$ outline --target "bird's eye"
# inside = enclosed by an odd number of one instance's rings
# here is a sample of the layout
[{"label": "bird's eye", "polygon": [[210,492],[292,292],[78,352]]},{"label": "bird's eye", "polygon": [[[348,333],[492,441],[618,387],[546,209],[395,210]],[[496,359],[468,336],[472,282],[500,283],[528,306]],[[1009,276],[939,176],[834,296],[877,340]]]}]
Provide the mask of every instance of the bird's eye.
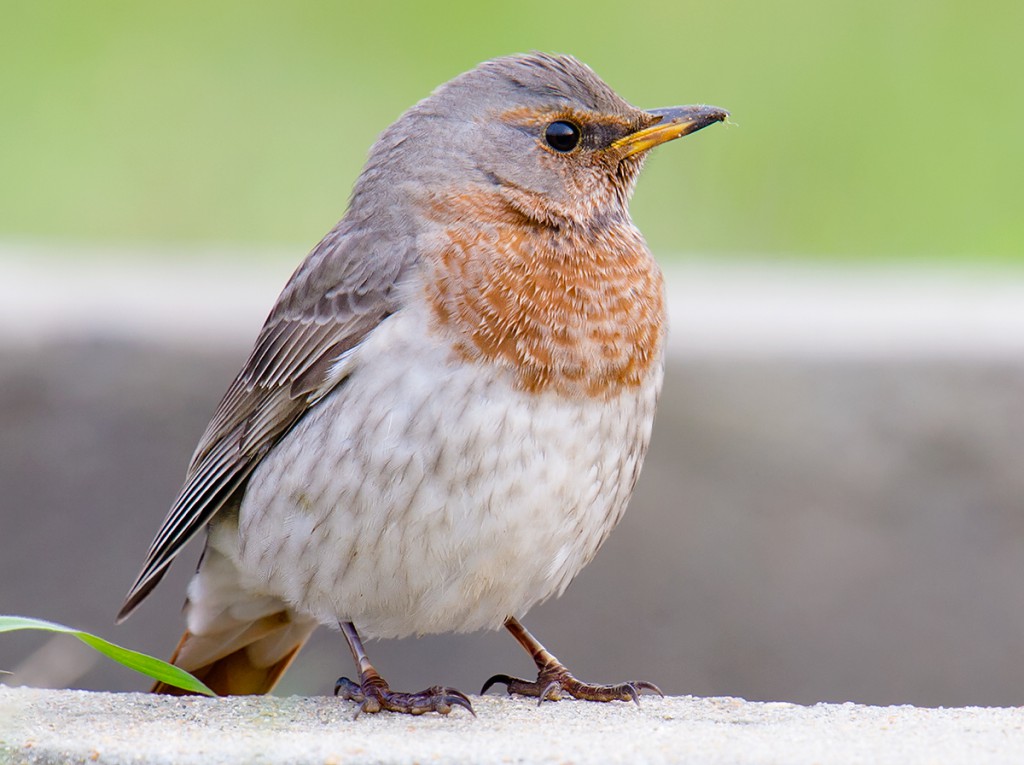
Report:
[{"label": "bird's eye", "polygon": [[545,139],[550,147],[559,152],[566,153],[571,151],[579,144],[581,137],[581,132],[579,127],[572,123],[567,121],[560,120],[551,123],[546,129],[545,134]]}]

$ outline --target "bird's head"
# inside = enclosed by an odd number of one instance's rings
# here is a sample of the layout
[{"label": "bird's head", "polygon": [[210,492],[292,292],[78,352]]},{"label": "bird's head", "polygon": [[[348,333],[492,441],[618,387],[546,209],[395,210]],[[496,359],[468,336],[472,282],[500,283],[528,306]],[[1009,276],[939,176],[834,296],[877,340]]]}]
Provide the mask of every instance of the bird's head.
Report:
[{"label": "bird's head", "polygon": [[[727,118],[728,112],[713,106],[688,106],[649,110],[638,109],[621,98],[588,67],[571,57],[535,53],[491,60],[439,87],[432,95],[409,110],[381,136],[373,150],[359,185],[394,199],[477,194],[496,196],[539,224],[559,225],[624,213],[643,162],[651,148]],[[361,195],[357,186],[354,205]]]}]

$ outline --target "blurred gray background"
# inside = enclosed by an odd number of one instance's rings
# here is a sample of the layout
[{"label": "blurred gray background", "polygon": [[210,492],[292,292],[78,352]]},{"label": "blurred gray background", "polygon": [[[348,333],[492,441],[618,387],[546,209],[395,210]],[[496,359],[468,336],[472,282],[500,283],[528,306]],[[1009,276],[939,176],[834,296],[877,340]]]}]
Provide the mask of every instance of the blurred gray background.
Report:
[{"label": "blurred gray background", "polygon": [[[821,700],[930,705],[1016,705],[1024,702],[1024,473],[1019,465],[1024,433],[1024,351],[999,339],[1023,338],[1019,296],[1005,294],[1005,279],[967,289],[970,299],[917,310],[918,328],[885,313],[896,304],[928,304],[913,287],[893,291],[891,278],[841,299],[828,298],[826,286],[850,284],[842,272],[788,291],[766,277],[711,276],[670,268],[675,313],[672,350],[653,443],[632,508],[609,542],[563,597],[534,610],[526,625],[581,677],[601,681],[649,678],[668,692],[808,702]],[[51,295],[79,284],[89,297],[80,314],[42,332],[47,307],[29,281],[0,295],[27,315],[20,335],[6,316],[0,348],[0,611],[57,620],[157,655],[170,655],[183,627],[179,606],[201,546],[195,542],[151,597],[125,625],[113,627],[113,616],[182,478],[187,460],[221,394],[242,361],[282,275],[275,270],[257,289],[197,270],[174,285],[123,263],[110,267],[110,294],[73,276],[49,279]],[[410,690],[441,682],[473,693],[493,672],[530,673],[531,663],[511,638],[502,632],[373,643],[370,654],[395,686]],[[92,689],[142,689],[145,680],[78,647],[74,640],[21,632],[0,638],[0,668],[16,672],[7,682],[52,683]],[[326,629],[319,632],[281,685],[280,693],[329,693],[337,676],[353,672],[343,639]],[[160,312],[209,324],[209,332],[161,333],[146,326]],[[995,314],[960,338],[933,320],[965,327],[986,308]],[[189,304],[204,290],[219,288],[223,305]],[[153,284],[147,307],[139,307],[134,279]],[[750,308],[747,292],[779,298]],[[106,328],[103,310],[121,317],[119,331]],[[889,301],[860,302],[889,291]]]}]

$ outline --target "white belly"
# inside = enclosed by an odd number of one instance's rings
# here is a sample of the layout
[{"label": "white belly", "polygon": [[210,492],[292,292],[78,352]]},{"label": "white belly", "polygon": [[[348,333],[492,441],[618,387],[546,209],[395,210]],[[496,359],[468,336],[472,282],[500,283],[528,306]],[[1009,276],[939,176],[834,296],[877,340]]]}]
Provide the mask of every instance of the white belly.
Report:
[{"label": "white belly", "polygon": [[264,459],[252,475],[240,508],[238,534],[214,534],[214,544],[235,561],[247,581],[328,625],[351,620],[367,638],[496,627],[564,588],[593,555],[621,516],[634,486],[649,439],[663,368],[657,363],[645,383],[610,400],[575,400],[517,391],[494,368],[458,362],[426,332],[423,317],[399,312],[383,322],[355,353],[352,376],[315,406]]}]

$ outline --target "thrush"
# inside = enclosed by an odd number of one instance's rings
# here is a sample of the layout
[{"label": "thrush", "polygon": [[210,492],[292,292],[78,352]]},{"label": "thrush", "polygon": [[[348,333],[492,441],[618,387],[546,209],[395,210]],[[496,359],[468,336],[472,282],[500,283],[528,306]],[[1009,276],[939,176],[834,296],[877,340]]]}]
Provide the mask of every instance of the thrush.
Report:
[{"label": "thrush", "polygon": [[532,606],[562,592],[595,554],[626,509],[648,445],[663,374],[666,316],[663,276],[628,213],[628,202],[649,149],[725,119],[728,112],[708,105],[641,110],[624,101],[589,68],[571,57],[534,54],[494,59],[450,81],[406,112],[379,136],[354,187],[346,214],[291,275],[241,371],[227,390],[192,457],[183,487],[155,538],[117,619],[124,620],[154,588],[186,543],[206,529],[205,552],[187,590],[186,631],[171,659],[221,694],[268,693],[318,624],[340,628],[355,662],[358,680],[338,679],[334,693],[357,702],[360,712],[446,713],[472,703],[457,689],[436,686],[414,694],[393,691],[370,663],[361,640],[506,627],[530,654],[539,669],[535,681],[496,675],[483,688],[502,681],[510,692],[546,699],[636,700],[640,692],[661,692],[651,683],[590,684],[576,679],[519,622]]}]

